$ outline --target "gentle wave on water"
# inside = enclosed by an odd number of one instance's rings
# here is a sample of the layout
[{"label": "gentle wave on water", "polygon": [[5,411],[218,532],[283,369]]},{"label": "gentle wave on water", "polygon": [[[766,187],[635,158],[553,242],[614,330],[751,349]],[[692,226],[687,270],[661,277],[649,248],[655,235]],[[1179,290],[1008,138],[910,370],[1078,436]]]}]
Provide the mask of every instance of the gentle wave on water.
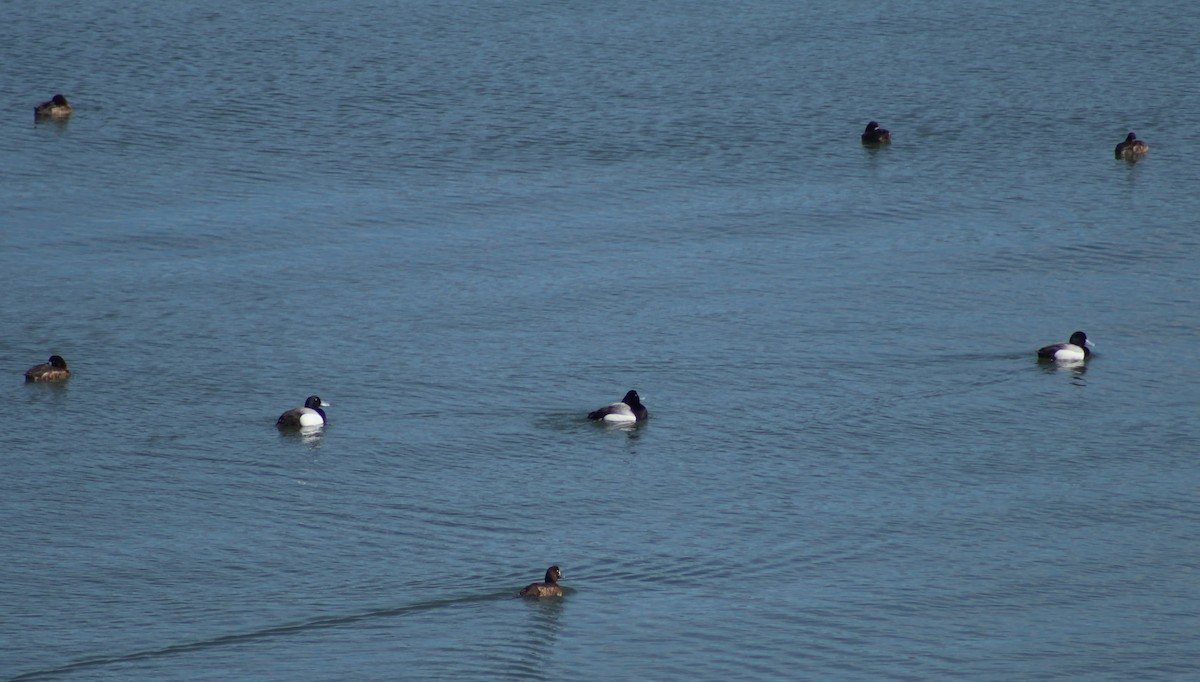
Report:
[{"label": "gentle wave on water", "polygon": [[[20,679],[1035,679],[1183,679],[1196,668],[1195,464],[1196,188],[1200,132],[1177,123],[1197,107],[1192,71],[1194,8],[1100,3],[1086,11],[1029,2],[862,7],[781,3],[651,6],[629,3],[215,3],[200,7],[57,3],[24,7],[0,51],[10,75],[0,137],[2,359],[10,377],[0,510],[2,676]],[[630,429],[603,428],[585,416],[633,387],[648,404],[650,422]],[[328,426],[317,433],[280,433],[274,419],[315,392],[331,403]],[[1034,351],[1082,328],[1098,346],[1085,365],[1039,364]],[[63,385],[21,384],[21,371],[54,352],[68,357],[74,376]],[[515,597],[553,562],[563,567],[566,599],[534,601]],[[75,107],[68,122],[33,124],[29,108],[61,90]],[[1113,145],[1132,128],[1152,149],[1135,165],[1113,158]],[[857,136],[871,118],[894,132],[890,147],[864,149]]]}]

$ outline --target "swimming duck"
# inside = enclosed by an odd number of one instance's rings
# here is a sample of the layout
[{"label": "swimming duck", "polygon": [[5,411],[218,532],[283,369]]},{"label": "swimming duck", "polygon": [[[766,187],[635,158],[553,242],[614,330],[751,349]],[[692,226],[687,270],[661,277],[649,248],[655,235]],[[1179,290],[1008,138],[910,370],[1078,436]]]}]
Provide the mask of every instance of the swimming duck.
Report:
[{"label": "swimming duck", "polygon": [[318,396],[314,395],[307,398],[303,407],[294,408],[282,414],[277,421],[277,427],[290,429],[308,427],[323,426],[326,422],[326,414],[322,408],[329,405],[323,402]]},{"label": "swimming duck", "polygon": [[1147,153],[1150,146],[1143,141],[1137,139],[1134,132],[1129,132],[1126,138],[1123,142],[1117,144],[1115,148],[1115,158],[1120,159],[1135,159]]},{"label": "swimming duck", "polygon": [[648,417],[648,411],[641,402],[638,393],[634,390],[630,390],[625,395],[622,401],[605,406],[589,413],[588,418],[592,420],[601,420],[607,423],[626,423],[645,422]]},{"label": "swimming duck", "polygon": [[891,140],[889,131],[880,127],[876,121],[870,121],[867,125],[864,132],[861,137],[862,143],[865,145],[890,144]]},{"label": "swimming duck", "polygon": [[547,569],[545,576],[545,581],[540,583],[533,583],[525,587],[519,594],[524,597],[560,597],[564,594],[562,588],[556,583],[561,577],[561,571],[557,565],[553,565]]},{"label": "swimming duck", "polygon": [[71,374],[63,357],[58,355],[51,355],[46,363],[35,365],[25,372],[25,382],[38,382],[59,381],[67,379]]},{"label": "swimming duck", "polygon": [[1063,362],[1076,362],[1084,360],[1090,357],[1092,344],[1083,331],[1076,331],[1071,336],[1068,342],[1049,345],[1041,348],[1037,352],[1039,359]]},{"label": "swimming duck", "polygon": [[37,105],[35,108],[35,118],[64,118],[70,115],[73,111],[71,106],[62,94],[56,94],[52,99]]}]

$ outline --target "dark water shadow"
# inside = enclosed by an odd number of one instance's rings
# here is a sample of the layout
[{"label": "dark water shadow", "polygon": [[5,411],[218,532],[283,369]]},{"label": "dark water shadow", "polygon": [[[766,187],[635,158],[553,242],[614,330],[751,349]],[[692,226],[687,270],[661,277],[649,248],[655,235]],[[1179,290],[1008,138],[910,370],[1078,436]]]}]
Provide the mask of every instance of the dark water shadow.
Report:
[{"label": "dark water shadow", "polygon": [[70,116],[64,118],[38,117],[35,116],[34,124],[35,128],[42,129],[57,135],[61,135],[67,132],[71,118]]},{"label": "dark water shadow", "polygon": [[877,144],[871,145],[865,144],[861,144],[861,146],[868,158],[873,158],[882,153],[886,153],[886,150],[890,148],[891,144]]},{"label": "dark water shadow", "polygon": [[9,681],[44,679],[85,670],[212,649],[309,632],[314,630],[339,627],[372,620],[391,618],[470,603],[514,598],[515,590],[506,590],[471,596],[434,600],[398,607],[376,610],[354,614],[319,617],[295,623],[265,628],[253,631],[226,635],[153,649],[108,656],[99,656],[78,660],[64,665],[21,673],[10,678]]},{"label": "dark water shadow", "polygon": [[27,395],[33,400],[49,400],[57,402],[66,397],[69,392],[70,384],[70,378],[66,380],[49,382],[25,382],[24,385],[27,391]]}]

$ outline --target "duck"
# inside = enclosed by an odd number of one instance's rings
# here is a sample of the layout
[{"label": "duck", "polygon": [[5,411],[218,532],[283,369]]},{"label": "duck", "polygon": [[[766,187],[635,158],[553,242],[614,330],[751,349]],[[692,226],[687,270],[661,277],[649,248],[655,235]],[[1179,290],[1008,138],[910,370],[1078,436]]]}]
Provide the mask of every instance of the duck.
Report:
[{"label": "duck", "polygon": [[614,424],[625,423],[639,423],[648,420],[648,412],[646,408],[641,402],[638,393],[634,390],[629,390],[621,401],[607,405],[591,412],[587,416],[591,420]]},{"label": "duck", "polygon": [[307,398],[303,407],[294,408],[282,414],[277,420],[276,427],[290,429],[323,426],[327,422],[326,414],[323,408],[330,405],[322,401],[320,397],[314,395]]},{"label": "duck", "polygon": [[37,105],[35,108],[35,118],[66,118],[72,113],[73,109],[63,94],[55,94],[52,99]]},{"label": "duck", "polygon": [[562,576],[560,569],[557,565],[552,565],[547,570],[545,574],[544,582],[536,582],[527,586],[520,591],[519,596],[540,598],[541,597],[562,597],[564,594],[563,589],[556,583]]},{"label": "duck", "polygon": [[1083,331],[1076,331],[1071,336],[1068,342],[1049,345],[1041,348],[1037,352],[1039,359],[1061,362],[1077,362],[1085,360],[1090,357],[1092,344]]},{"label": "duck", "polygon": [[870,121],[867,125],[864,132],[861,137],[862,143],[866,145],[890,144],[891,140],[889,131],[880,127],[876,121]]},{"label": "duck", "polygon": [[1125,140],[1117,144],[1115,148],[1115,158],[1120,159],[1135,159],[1147,153],[1150,146],[1143,141],[1137,139],[1135,132],[1129,132]]},{"label": "duck", "polygon": [[59,381],[64,380],[70,377],[71,373],[64,358],[59,355],[53,355],[49,357],[48,362],[36,365],[32,367],[25,372],[25,380],[27,383],[36,382],[42,382]]}]

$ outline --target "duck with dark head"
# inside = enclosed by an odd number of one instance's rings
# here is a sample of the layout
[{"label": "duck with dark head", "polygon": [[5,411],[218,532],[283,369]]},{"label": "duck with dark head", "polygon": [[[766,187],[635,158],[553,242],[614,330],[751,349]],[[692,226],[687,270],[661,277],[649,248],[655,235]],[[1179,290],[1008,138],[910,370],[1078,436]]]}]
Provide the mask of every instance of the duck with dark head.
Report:
[{"label": "duck with dark head", "polygon": [[525,597],[560,597],[564,594],[562,588],[557,584],[562,575],[558,565],[552,565],[546,570],[544,582],[530,584],[520,591],[520,596]]},{"label": "duck with dark head", "polygon": [[64,358],[59,355],[51,355],[47,362],[33,366],[25,372],[25,379],[26,383],[62,381],[70,377],[71,373]]},{"label": "duck with dark head", "polygon": [[1115,148],[1115,159],[1137,160],[1148,152],[1149,146],[1146,142],[1139,140],[1134,132],[1129,132],[1125,140],[1117,144]]},{"label": "duck with dark head", "polygon": [[641,403],[639,394],[634,390],[629,390],[621,401],[607,405],[591,412],[587,415],[590,420],[603,422],[607,424],[631,424],[645,422],[648,418],[647,408]]},{"label": "duck with dark head", "polygon": [[276,426],[281,429],[297,429],[324,426],[328,420],[323,408],[329,406],[319,397],[314,395],[307,398],[303,407],[294,408],[282,414],[277,420]]},{"label": "duck with dark head", "polygon": [[1066,343],[1057,343],[1042,347],[1037,352],[1039,360],[1051,361],[1065,363],[1075,363],[1084,361],[1091,357],[1093,344],[1089,341],[1085,332],[1081,331],[1075,331]]},{"label": "duck with dark head", "polygon": [[60,119],[68,117],[73,111],[71,106],[62,94],[56,94],[52,99],[37,105],[35,108],[35,120],[40,119]]},{"label": "duck with dark head", "polygon": [[860,139],[864,145],[871,145],[890,144],[891,140],[890,133],[887,129],[882,129],[876,121],[870,121],[867,125]]}]

